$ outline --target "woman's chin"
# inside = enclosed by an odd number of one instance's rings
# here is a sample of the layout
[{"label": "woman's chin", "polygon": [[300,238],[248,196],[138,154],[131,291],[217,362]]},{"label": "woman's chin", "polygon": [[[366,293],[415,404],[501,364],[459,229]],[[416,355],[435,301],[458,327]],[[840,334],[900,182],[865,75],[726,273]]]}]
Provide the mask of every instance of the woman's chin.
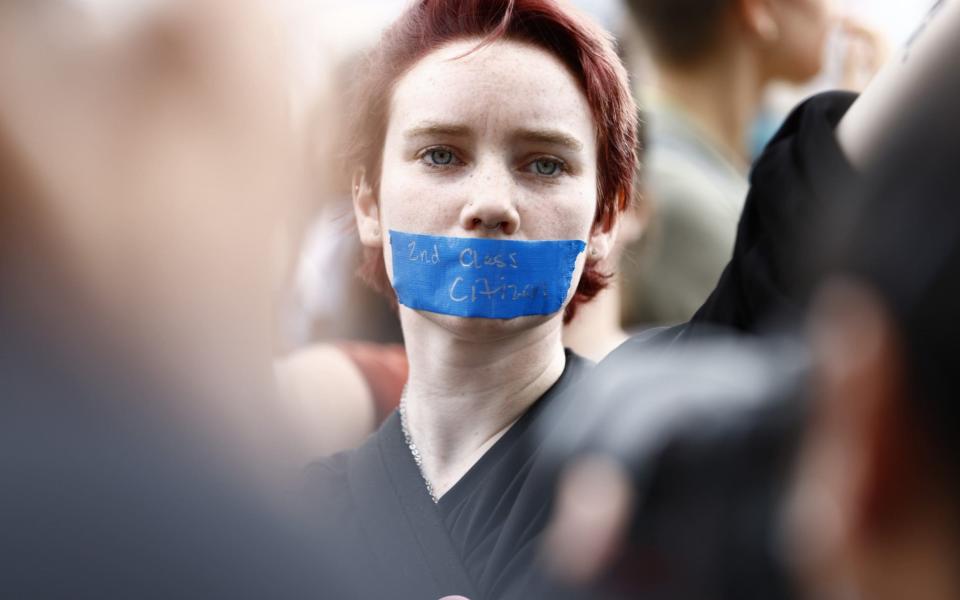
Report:
[{"label": "woman's chin", "polygon": [[[488,342],[517,336],[529,331],[541,328],[556,320],[558,328],[562,327],[562,311],[555,314],[524,316],[507,319],[477,318],[454,316],[426,311],[414,310],[402,306],[400,311],[410,313],[411,318],[403,319],[405,335],[412,333],[406,331],[408,326],[419,327],[428,323],[441,328],[445,330],[455,337],[469,341],[482,342]],[[417,321],[426,321],[427,323],[416,324]]]}]

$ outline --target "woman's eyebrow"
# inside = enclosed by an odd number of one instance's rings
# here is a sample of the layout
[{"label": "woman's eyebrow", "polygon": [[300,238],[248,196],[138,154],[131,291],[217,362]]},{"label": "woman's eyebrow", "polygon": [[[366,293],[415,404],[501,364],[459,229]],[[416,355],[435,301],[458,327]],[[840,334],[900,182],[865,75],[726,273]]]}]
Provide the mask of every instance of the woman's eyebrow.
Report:
[{"label": "woman's eyebrow", "polygon": [[424,122],[405,131],[403,137],[407,139],[412,139],[422,137],[441,136],[464,137],[468,136],[472,132],[468,126],[454,123],[434,122]]},{"label": "woman's eyebrow", "polygon": [[563,147],[572,151],[579,152],[584,148],[583,143],[573,136],[558,130],[542,129],[522,129],[515,132],[512,137],[517,140],[521,141],[536,142]]},{"label": "woman's eyebrow", "polygon": [[[514,140],[531,142],[535,142],[564,147],[572,151],[578,152],[582,150],[585,145],[575,137],[559,130],[545,129],[521,129],[514,132],[511,136]],[[448,136],[453,137],[466,137],[472,134],[470,126],[454,123],[428,121],[419,124],[405,131],[403,135],[404,139],[414,139],[422,137]]]}]

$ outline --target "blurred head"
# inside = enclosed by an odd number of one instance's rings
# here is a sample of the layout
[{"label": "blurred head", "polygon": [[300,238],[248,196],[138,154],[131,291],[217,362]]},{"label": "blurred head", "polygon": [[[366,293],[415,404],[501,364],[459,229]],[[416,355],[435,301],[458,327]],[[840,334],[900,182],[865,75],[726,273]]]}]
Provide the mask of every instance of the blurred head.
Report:
[{"label": "blurred head", "polygon": [[958,408],[960,337],[956,308],[960,303],[960,231],[956,217],[957,178],[950,160],[908,160],[920,150],[928,157],[948,154],[931,147],[928,139],[907,140],[898,135],[898,151],[873,165],[863,203],[842,221],[842,238],[830,281],[824,285],[814,308],[811,331],[817,357],[816,396],[813,420],[801,459],[791,509],[793,541],[801,573],[817,594],[854,590],[860,598],[949,598],[960,593],[956,566],[960,556],[960,424]]},{"label": "blurred head", "polygon": [[805,81],[817,75],[823,67],[828,35],[831,23],[831,0],[780,0],[758,1],[742,0],[749,29],[761,39],[763,62],[768,77],[797,83]]},{"label": "blurred head", "polygon": [[701,61],[721,42],[736,0],[628,0],[627,4],[645,37],[651,51],[658,62],[678,67],[691,65]]},{"label": "blurred head", "polygon": [[150,365],[207,380],[236,381],[237,360],[257,360],[269,372],[274,244],[288,201],[296,197],[300,175],[298,149],[287,115],[287,81],[262,13],[246,2],[232,3],[228,12],[218,0],[164,3],[106,33],[61,3],[7,2],[0,10],[0,193],[17,204],[2,208],[4,285],[34,317],[30,322],[36,334],[124,347],[125,358],[147,354]]},{"label": "blurred head", "polygon": [[830,21],[829,0],[628,0],[628,4],[648,42],[655,59],[660,63],[673,68],[689,68],[717,55],[717,50],[740,41],[749,43],[759,61],[765,78],[800,82],[810,78],[819,72],[822,66]]},{"label": "blurred head", "polygon": [[354,195],[361,238],[369,250],[362,273],[376,287],[391,295],[384,254],[390,229],[463,237],[501,237],[521,240],[578,239],[588,242],[586,257],[579,260],[573,281],[580,281],[567,306],[566,318],[572,317],[576,305],[592,298],[605,284],[605,275],[597,268],[613,241],[617,217],[630,203],[636,162],[636,116],[625,73],[609,37],[580,15],[552,0],[421,0],[388,29],[371,54],[357,89],[349,159],[354,173]]}]

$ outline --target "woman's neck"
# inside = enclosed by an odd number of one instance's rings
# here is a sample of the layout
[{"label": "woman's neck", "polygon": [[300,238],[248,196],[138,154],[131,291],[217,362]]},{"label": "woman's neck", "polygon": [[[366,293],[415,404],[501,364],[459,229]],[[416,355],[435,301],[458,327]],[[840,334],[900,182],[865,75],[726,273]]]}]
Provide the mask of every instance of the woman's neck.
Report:
[{"label": "woman's neck", "polygon": [[671,103],[684,110],[695,124],[717,145],[734,165],[745,171],[750,162],[747,146],[749,128],[758,111],[766,82],[755,54],[750,48],[740,45],[733,45],[692,66],[679,68],[661,64],[657,66],[657,86]]},{"label": "woman's neck", "polygon": [[565,366],[559,315],[541,324],[515,334],[495,335],[491,331],[497,323],[473,319],[474,331],[453,333],[438,322],[401,306],[401,318],[410,369],[405,395],[407,428],[421,454],[423,474],[430,480],[438,497],[450,489],[529,407],[558,380]]}]

